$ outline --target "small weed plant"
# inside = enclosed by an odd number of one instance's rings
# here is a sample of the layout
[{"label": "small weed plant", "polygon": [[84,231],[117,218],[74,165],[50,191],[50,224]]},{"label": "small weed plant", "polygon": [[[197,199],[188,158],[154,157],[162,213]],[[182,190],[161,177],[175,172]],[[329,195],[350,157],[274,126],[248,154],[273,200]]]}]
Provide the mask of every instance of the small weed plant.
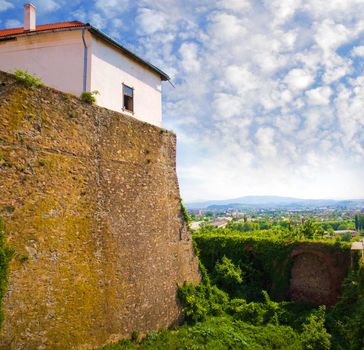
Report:
[{"label": "small weed plant", "polygon": [[83,101],[90,104],[95,104],[96,102],[96,96],[99,95],[99,92],[96,90],[89,92],[83,92],[80,97],[82,101]]},{"label": "small weed plant", "polygon": [[182,201],[180,198],[181,212],[184,219],[188,225],[189,226],[191,222],[191,219],[186,208],[182,202]]},{"label": "small weed plant", "polygon": [[14,73],[15,76],[17,81],[29,87],[37,87],[42,86],[44,85],[41,79],[35,75],[30,74],[29,72],[20,70],[16,70]]}]

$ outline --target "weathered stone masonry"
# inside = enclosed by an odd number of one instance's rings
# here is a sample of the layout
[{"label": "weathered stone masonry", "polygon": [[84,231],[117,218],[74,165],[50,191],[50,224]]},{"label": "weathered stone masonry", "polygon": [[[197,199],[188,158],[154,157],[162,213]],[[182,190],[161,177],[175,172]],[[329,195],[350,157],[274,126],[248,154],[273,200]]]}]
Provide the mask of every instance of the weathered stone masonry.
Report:
[{"label": "weathered stone masonry", "polygon": [[108,110],[82,103],[78,99],[47,88],[30,88],[15,82],[12,76],[0,72],[0,215],[4,217],[9,244],[15,248],[17,253],[11,265],[9,290],[4,305],[6,318],[1,334],[0,349],[83,349],[101,345],[129,335],[134,330],[144,332],[177,323],[181,315],[176,295],[178,283],[199,281],[198,265],[181,211],[179,191],[175,168],[175,136],[169,132]]},{"label": "weathered stone masonry", "polygon": [[339,301],[342,290],[343,282],[350,268],[351,262],[350,248],[338,250],[332,247],[323,245],[317,242],[298,243],[291,253],[293,263],[291,273],[289,296],[291,300],[307,302],[319,305],[333,305]]}]

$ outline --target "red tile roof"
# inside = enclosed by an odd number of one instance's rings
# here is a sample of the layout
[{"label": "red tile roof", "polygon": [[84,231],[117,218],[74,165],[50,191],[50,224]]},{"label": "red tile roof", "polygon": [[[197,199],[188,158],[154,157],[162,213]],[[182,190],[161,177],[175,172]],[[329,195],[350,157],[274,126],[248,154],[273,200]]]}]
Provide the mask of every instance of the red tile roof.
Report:
[{"label": "red tile roof", "polygon": [[107,42],[116,47],[129,57],[147,67],[160,75],[162,80],[170,80],[169,76],[158,68],[146,61],[127,49],[123,46],[109,37],[105,34],[89,24],[86,24],[79,21],[71,21],[67,22],[63,22],[59,23],[47,24],[36,26],[36,30],[32,31],[25,31],[23,27],[19,28],[15,28],[0,30],[0,40],[2,41],[7,40],[7,37],[13,37],[19,35],[31,33],[36,33],[44,31],[59,30],[66,30],[69,28],[80,28],[84,27],[88,29],[92,34],[96,35]]},{"label": "red tile roof", "polygon": [[[40,25],[36,26],[36,30],[34,31],[30,31],[31,33],[50,30],[63,29],[77,27],[81,27],[85,26],[85,24],[81,22],[77,21],[71,21],[69,22],[65,22],[48,24]],[[0,37],[12,36],[17,35],[28,33],[30,32],[28,31],[24,31],[23,27],[19,28],[15,28],[0,30]]]}]

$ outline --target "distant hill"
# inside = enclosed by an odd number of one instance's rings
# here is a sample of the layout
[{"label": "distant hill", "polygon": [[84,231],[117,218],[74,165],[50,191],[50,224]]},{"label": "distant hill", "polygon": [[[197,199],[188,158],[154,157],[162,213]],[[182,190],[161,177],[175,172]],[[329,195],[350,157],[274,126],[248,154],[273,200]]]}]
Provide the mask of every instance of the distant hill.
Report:
[{"label": "distant hill", "polygon": [[303,199],[290,197],[270,196],[245,196],[240,198],[221,200],[212,200],[203,202],[187,203],[186,206],[189,209],[210,209],[221,210],[230,208],[239,209],[252,209],[285,208],[285,209],[292,208],[312,208],[312,209],[321,207],[336,208],[342,208],[357,209],[364,208],[364,199],[350,200],[313,199]]}]

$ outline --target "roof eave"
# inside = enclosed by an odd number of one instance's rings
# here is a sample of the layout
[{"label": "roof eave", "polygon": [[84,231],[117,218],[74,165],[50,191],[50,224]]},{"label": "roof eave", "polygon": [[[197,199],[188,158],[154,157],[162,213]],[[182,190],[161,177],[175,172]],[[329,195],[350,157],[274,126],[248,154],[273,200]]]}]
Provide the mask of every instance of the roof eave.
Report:
[{"label": "roof eave", "polygon": [[90,32],[96,36],[97,36],[111,44],[119,49],[127,56],[153,71],[160,75],[162,81],[169,81],[170,77],[164,72],[149,62],[141,58],[120,44],[96,28],[89,24],[86,24],[86,28],[88,28]]}]

